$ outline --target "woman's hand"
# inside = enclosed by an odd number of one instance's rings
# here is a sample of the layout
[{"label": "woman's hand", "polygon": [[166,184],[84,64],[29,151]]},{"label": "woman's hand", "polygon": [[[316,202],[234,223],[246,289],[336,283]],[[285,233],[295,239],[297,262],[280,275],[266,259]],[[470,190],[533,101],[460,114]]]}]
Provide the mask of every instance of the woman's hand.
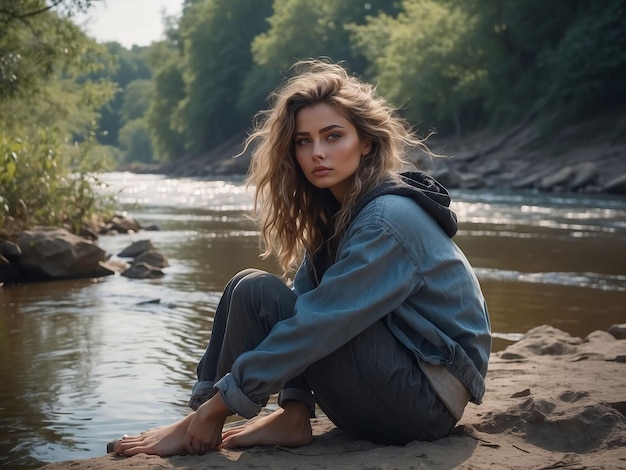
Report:
[{"label": "woman's hand", "polygon": [[184,448],[188,453],[193,454],[200,455],[217,449],[221,442],[222,429],[226,418],[232,414],[219,392],[198,408],[187,430],[183,443]]}]

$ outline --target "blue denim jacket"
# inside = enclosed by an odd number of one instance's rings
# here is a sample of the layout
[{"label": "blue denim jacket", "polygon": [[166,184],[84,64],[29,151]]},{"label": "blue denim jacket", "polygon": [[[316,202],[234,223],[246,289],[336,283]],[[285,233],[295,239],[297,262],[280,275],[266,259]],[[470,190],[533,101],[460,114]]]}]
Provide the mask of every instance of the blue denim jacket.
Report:
[{"label": "blue denim jacket", "polygon": [[215,384],[231,409],[244,417],[252,417],[260,411],[262,398],[279,391],[287,381],[303,372],[308,366],[329,354],[378,321],[384,319],[393,335],[423,361],[438,365],[444,364],[469,390],[473,402],[479,404],[484,394],[486,373],[491,346],[490,324],[486,305],[476,277],[466,258],[450,237],[456,230],[456,218],[453,230],[433,218],[433,210],[409,194],[411,190],[403,186],[403,191],[390,190],[368,201],[351,222],[338,247],[336,259],[320,277],[307,257],[295,275],[293,287],[298,296],[294,316],[277,324],[259,347],[240,356],[235,362],[230,373]]}]

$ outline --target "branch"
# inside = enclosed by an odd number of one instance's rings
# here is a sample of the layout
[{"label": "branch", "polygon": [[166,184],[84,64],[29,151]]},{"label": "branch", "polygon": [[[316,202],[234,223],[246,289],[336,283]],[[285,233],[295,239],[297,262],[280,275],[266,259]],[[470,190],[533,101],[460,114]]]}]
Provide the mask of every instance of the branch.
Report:
[{"label": "branch", "polygon": [[54,0],[51,5],[48,6],[42,9],[26,13],[25,13],[21,15],[14,16],[14,18],[19,19],[21,19],[43,13],[55,7],[64,1],[65,0]]}]

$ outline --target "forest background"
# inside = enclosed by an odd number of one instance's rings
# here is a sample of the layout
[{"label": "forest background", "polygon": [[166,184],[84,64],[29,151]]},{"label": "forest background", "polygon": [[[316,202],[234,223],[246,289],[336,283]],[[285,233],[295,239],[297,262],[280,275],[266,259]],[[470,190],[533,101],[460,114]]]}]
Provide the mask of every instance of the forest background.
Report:
[{"label": "forest background", "polygon": [[103,207],[94,190],[98,173],[125,164],[165,164],[195,157],[220,158],[213,150],[234,139],[240,141],[252,124],[256,112],[267,107],[268,93],[287,75],[295,59],[324,56],[343,63],[354,73],[376,84],[379,90],[422,135],[436,129],[438,136],[453,140],[483,129],[503,131],[531,119],[544,135],[597,116],[610,116],[611,127],[602,131],[607,139],[626,134],[626,2],[619,0],[188,0],[184,1],[181,17],[164,17],[165,38],[146,47],[126,48],[115,42],[98,44],[71,20],[100,0],[0,0],[0,228],[8,219],[46,225],[64,224],[75,228]]}]

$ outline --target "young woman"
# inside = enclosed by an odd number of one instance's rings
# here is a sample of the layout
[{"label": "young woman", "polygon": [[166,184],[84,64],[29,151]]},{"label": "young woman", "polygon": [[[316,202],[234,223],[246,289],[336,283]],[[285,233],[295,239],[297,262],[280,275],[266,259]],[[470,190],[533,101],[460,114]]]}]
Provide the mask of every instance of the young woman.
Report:
[{"label": "young woman", "polygon": [[[454,428],[468,402],[481,403],[491,344],[488,311],[476,278],[465,257],[451,239],[458,226],[447,191],[433,179],[422,173],[399,173],[406,165],[406,152],[411,146],[429,152],[373,87],[348,74],[340,65],[311,59],[295,65],[296,74],[272,94],[273,106],[262,114],[246,144],[254,146],[249,182],[255,186],[254,214],[260,223],[266,256],[276,255],[286,275],[301,261],[290,288],[277,276],[256,270],[241,271],[228,283],[217,308],[210,343],[198,366],[190,404],[195,411],[173,424],[119,440],[114,449],[117,454],[200,454],[217,449],[261,445],[303,446],[312,441],[310,419],[317,405],[335,425],[356,437],[380,443],[402,445],[413,440],[432,440],[445,436]],[[235,413],[248,419],[258,414],[270,395],[279,392],[279,410],[234,429],[222,430],[227,417]]]}]

